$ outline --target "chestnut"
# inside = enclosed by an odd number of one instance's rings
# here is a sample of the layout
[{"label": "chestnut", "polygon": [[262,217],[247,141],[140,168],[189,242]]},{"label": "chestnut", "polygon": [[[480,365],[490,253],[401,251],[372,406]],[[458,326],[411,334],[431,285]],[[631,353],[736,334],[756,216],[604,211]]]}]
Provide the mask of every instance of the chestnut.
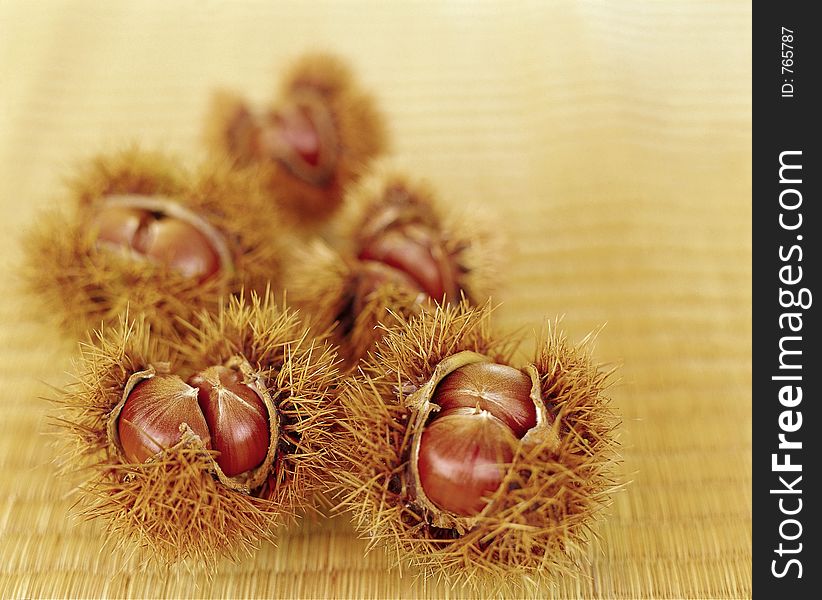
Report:
[{"label": "chestnut", "polygon": [[364,262],[378,262],[391,267],[413,279],[417,286],[433,299],[441,302],[444,296],[450,301],[458,297],[459,291],[456,282],[455,266],[434,231],[418,225],[408,225],[401,228],[393,228],[373,237],[361,247],[357,257]]},{"label": "chestnut", "polygon": [[311,104],[295,103],[269,115],[269,120],[275,124],[277,133],[274,137],[279,141],[273,144],[289,148],[306,164],[315,167],[319,164],[322,149],[333,146],[328,140],[322,140],[319,130],[316,124],[323,117],[314,116]]},{"label": "chestnut", "polygon": [[213,232],[205,233],[194,224],[181,219],[139,208],[140,200],[133,196],[128,204],[109,202],[101,204],[91,224],[91,229],[96,235],[99,246],[124,252],[128,255],[165,265],[191,279],[202,281],[218,273],[222,258],[216,246],[216,237]]},{"label": "chestnut", "polygon": [[440,407],[440,414],[459,407],[477,408],[487,411],[506,425],[517,439],[521,439],[527,431],[537,425],[537,415],[534,403],[530,397],[532,385],[530,377],[520,370],[507,365],[489,362],[465,364],[447,375],[437,386],[431,400]]},{"label": "chestnut", "polygon": [[258,160],[271,160],[280,161],[282,165],[299,178],[316,186],[324,186],[333,175],[337,159],[338,143],[332,115],[329,107],[317,93],[308,90],[300,94],[295,94],[280,106],[273,108],[260,122],[255,145],[258,155]]},{"label": "chestnut", "polygon": [[537,426],[537,410],[531,395],[532,381],[528,375],[507,365],[486,362],[467,363],[448,374],[436,387],[429,401],[440,407],[422,431],[416,464],[411,467],[417,470],[422,490],[429,501],[442,510],[465,516],[480,514],[487,504],[487,497],[499,488],[518,442],[528,431]]},{"label": "chestnut", "polygon": [[507,426],[487,411],[468,409],[455,409],[439,415],[423,430],[416,467],[422,487],[428,499],[440,509],[462,516],[479,514],[487,503],[487,497],[500,487],[516,446],[516,440]]},{"label": "chestnut", "polygon": [[177,375],[161,374],[141,381],[131,390],[119,415],[118,428],[120,444],[127,460],[136,463],[140,463],[178,443],[182,437],[181,426],[184,424],[201,439],[206,448],[211,448],[209,428],[198,403],[198,390],[188,385]]},{"label": "chestnut", "polygon": [[190,171],[172,156],[129,148],[95,157],[80,166],[69,190],[67,201],[40,216],[26,239],[24,275],[28,290],[41,301],[44,311],[58,318],[66,332],[77,338],[101,324],[115,326],[118,315],[127,305],[132,316],[147,315],[156,334],[175,337],[185,334],[199,311],[217,312],[224,298],[242,290],[264,292],[268,285],[279,289],[286,256],[295,245],[287,227],[265,193],[258,174],[238,170],[226,158],[211,160]]},{"label": "chestnut", "polygon": [[222,366],[213,366],[191,378],[190,383],[198,389],[199,404],[212,437],[212,446],[219,452],[216,461],[226,475],[231,477],[259,466],[266,457],[270,444],[268,411],[260,395],[250,386],[243,382],[239,371]]},{"label": "chestnut", "polygon": [[385,328],[392,327],[398,315],[410,316],[441,302],[458,303],[463,296],[473,303],[484,302],[492,288],[496,261],[502,253],[490,251],[494,234],[470,219],[458,220],[452,216],[442,217],[435,194],[424,181],[411,181],[401,174],[381,171],[352,188],[345,202],[353,208],[342,215],[338,236],[342,241],[342,249],[338,251],[325,244],[314,242],[289,267],[289,299],[297,307],[311,314],[325,327],[337,325],[334,335],[349,368],[353,368],[374,346]]},{"label": "chestnut", "polygon": [[437,514],[435,523],[451,523],[454,517],[469,517],[481,514],[489,505],[489,499],[500,488],[520,443],[548,435],[553,419],[536,393],[533,376],[508,365],[494,362],[483,356],[469,352],[461,352],[447,357],[441,361],[432,377],[409,401],[418,410],[416,419],[419,425],[413,437],[410,471],[418,503]]},{"label": "chestnut", "polygon": [[104,206],[99,209],[92,219],[90,228],[96,235],[98,246],[109,246],[121,249],[137,249],[145,245],[138,241],[138,232],[144,231],[147,212],[136,208],[116,206]]},{"label": "chestnut", "polygon": [[237,103],[225,126],[225,146],[240,162],[248,165],[271,163],[278,163],[295,177],[312,185],[323,187],[333,175],[337,158],[338,144],[335,127],[329,106],[319,94],[309,88],[299,93],[295,92],[263,115],[256,116],[241,102]]},{"label": "chestnut", "polygon": [[197,320],[187,325],[188,335],[172,340],[155,334],[145,314],[132,319],[121,313],[116,327],[104,327],[80,347],[75,383],[59,397],[59,424],[68,448],[62,455],[67,472],[75,468],[84,474],[84,484],[76,490],[82,516],[106,520],[106,532],[119,547],[130,542],[147,551],[144,559],[166,565],[188,560],[209,569],[221,557],[247,556],[265,540],[273,540],[279,527],[303,514],[327,487],[334,468],[332,449],[338,444],[340,415],[335,392],[339,381],[334,347],[312,334],[296,313],[275,301],[269,292],[263,298],[252,292],[232,298],[217,313],[201,312]]}]

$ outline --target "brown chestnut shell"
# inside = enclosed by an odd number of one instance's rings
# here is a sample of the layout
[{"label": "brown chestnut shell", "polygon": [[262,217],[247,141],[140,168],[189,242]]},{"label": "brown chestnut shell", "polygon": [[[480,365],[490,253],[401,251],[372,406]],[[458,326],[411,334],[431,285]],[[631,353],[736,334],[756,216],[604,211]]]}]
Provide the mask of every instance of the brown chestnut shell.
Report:
[{"label": "brown chestnut shell", "polygon": [[419,228],[426,229],[437,243],[432,263],[448,265],[442,285],[447,294],[446,301],[456,303],[463,297],[473,304],[485,303],[492,290],[500,254],[498,236],[479,219],[457,219],[451,214],[445,217],[434,191],[423,181],[410,179],[384,166],[350,190],[346,208],[336,235],[338,250],[321,241],[315,241],[296,251],[285,276],[292,304],[314,317],[320,328],[327,328],[337,323],[334,340],[351,369],[375,347],[375,342],[382,337],[384,328],[394,326],[397,317],[409,318],[434,305],[432,299],[424,293],[417,283],[410,285],[386,278],[385,284],[373,289],[366,298],[361,296],[361,280],[369,276],[370,262],[357,259],[360,252],[386,233]]},{"label": "brown chestnut shell", "polygon": [[[327,221],[343,204],[346,189],[366,173],[373,159],[386,152],[388,136],[383,117],[371,95],[362,89],[345,61],[331,54],[313,53],[296,58],[282,78],[278,96],[266,110],[251,108],[246,100],[232,91],[222,90],[214,93],[205,126],[206,145],[218,154],[228,154],[236,161],[238,167],[258,171],[262,177],[271,202],[277,205],[301,227],[314,227]],[[308,114],[321,142],[315,166],[282,140],[282,133],[271,128],[278,115],[301,108]]]},{"label": "brown chestnut shell", "polygon": [[[208,221],[180,203],[171,198],[157,195],[149,196],[130,194],[117,194],[103,197],[98,204],[99,208],[129,209],[162,215],[173,219],[189,227],[205,240],[217,257],[217,268],[213,274],[224,282],[234,274],[234,260],[223,234]],[[137,259],[149,260],[148,255],[142,254]],[[185,272],[183,276],[190,277]],[[195,281],[201,277],[194,277]],[[212,274],[208,273],[205,278]]]},{"label": "brown chestnut shell", "polygon": [[[326,186],[334,176],[339,157],[340,144],[331,108],[319,93],[309,88],[292,92],[278,108],[270,110],[263,121],[260,132],[261,146],[259,160],[277,160],[297,178],[319,187]],[[300,152],[294,139],[300,132],[288,132],[289,127],[293,129],[300,127],[313,129],[313,134],[316,138],[316,156],[307,156]],[[303,132],[303,136],[307,137],[309,132]],[[301,118],[308,123],[299,123]]]}]

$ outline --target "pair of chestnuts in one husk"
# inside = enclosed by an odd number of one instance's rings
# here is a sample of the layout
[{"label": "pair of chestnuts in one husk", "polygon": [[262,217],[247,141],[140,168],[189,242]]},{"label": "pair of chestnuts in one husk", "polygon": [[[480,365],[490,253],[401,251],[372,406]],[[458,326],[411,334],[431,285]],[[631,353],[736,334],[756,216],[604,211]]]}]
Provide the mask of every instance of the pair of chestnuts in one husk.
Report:
[{"label": "pair of chestnuts in one husk", "polygon": [[373,544],[393,548],[398,565],[411,565],[437,577],[495,584],[515,583],[518,575],[566,573],[585,560],[582,550],[593,520],[615,489],[612,470],[616,446],[613,432],[616,422],[604,393],[610,375],[593,364],[586,346],[570,346],[553,324],[538,342],[535,356],[524,364],[515,360],[511,338],[492,333],[489,304],[473,308],[464,303],[426,310],[388,329],[341,392],[350,449],[340,455],[349,458],[345,468],[336,470],[341,507],[352,512],[358,529]]},{"label": "pair of chestnuts in one husk", "polygon": [[163,154],[129,149],[93,160],[76,174],[67,204],[43,216],[26,238],[27,250],[26,278],[31,291],[60,319],[64,330],[79,336],[103,323],[113,326],[126,310],[146,318],[157,336],[175,335],[182,322],[191,322],[199,311],[217,312],[223,298],[242,290],[262,292],[270,285],[281,285],[284,259],[292,242],[283,232],[283,219],[253,177],[233,169],[228,161],[212,159],[195,170],[182,169],[176,161]]},{"label": "pair of chestnuts in one husk", "polygon": [[360,88],[347,65],[335,57],[323,54],[310,54],[298,59],[282,80],[278,97],[267,107],[258,111],[235,92],[225,90],[214,94],[208,116],[207,143],[216,151],[232,157],[237,166],[258,172],[265,188],[287,216],[304,226],[325,221],[341,207],[347,187],[366,172],[372,159],[384,153],[387,147],[387,136],[382,118],[372,97]]},{"label": "pair of chestnuts in one husk", "polygon": [[275,304],[270,295],[252,296],[236,298],[214,316],[203,313],[184,340],[173,346],[151,333],[144,319],[124,320],[117,326],[101,330],[81,351],[76,381],[60,399],[60,422],[74,444],[65,466],[93,474],[82,486],[81,504],[84,515],[103,518],[117,543],[134,542],[162,564],[191,559],[210,564],[223,555],[234,556],[254,549],[263,539],[272,539],[276,528],[311,507],[314,496],[325,489],[332,463],[337,415],[335,392],[338,376],[334,348],[312,336],[294,312]]}]

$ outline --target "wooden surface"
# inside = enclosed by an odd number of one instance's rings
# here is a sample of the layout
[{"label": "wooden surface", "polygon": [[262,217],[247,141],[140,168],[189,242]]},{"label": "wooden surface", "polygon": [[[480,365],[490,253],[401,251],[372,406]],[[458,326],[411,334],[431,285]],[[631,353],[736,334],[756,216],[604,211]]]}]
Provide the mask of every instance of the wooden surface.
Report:
[{"label": "wooden surface", "polygon": [[539,328],[542,319],[560,314],[572,339],[606,322],[595,354],[599,360],[623,364],[613,403],[623,416],[624,479],[633,481],[616,499],[599,529],[602,541],[592,552],[592,568],[578,578],[542,582],[537,597],[745,597],[751,595],[751,203],[751,6],[742,1],[420,2],[116,2],[3,0],[0,11],[0,464],[0,597],[466,597],[483,595],[387,572],[388,560],[378,552],[367,555],[344,518],[303,524],[246,562],[222,565],[212,582],[198,574],[140,571],[128,557],[100,551],[100,526],[71,518],[67,484],[56,477],[45,419],[49,385],[63,385],[74,345],[29,309],[15,276],[21,237],[39,210],[60,199],[60,180],[82,158],[133,140],[200,159],[200,131],[209,92],[216,85],[233,86],[260,103],[271,96],[278,72],[299,52],[320,48],[345,55],[379,98],[390,122],[396,164],[431,181],[452,204],[478,203],[495,210],[515,252],[506,262],[499,315],[501,326]]}]

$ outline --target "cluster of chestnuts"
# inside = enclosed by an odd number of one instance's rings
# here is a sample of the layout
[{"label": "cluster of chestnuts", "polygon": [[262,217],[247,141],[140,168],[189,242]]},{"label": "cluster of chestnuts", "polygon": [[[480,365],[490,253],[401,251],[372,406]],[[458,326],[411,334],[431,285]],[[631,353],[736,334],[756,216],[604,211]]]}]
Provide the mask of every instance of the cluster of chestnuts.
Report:
[{"label": "cluster of chestnuts", "polygon": [[77,171],[64,206],[43,216],[28,237],[26,274],[29,286],[72,336],[86,335],[76,362],[75,381],[58,397],[58,424],[68,445],[63,472],[83,471],[78,504],[85,515],[101,518],[115,543],[143,549],[160,562],[206,564],[253,550],[281,527],[321,503],[352,514],[358,530],[374,544],[394,548],[397,563],[456,581],[564,572],[579,558],[593,519],[613,491],[614,418],[604,394],[609,375],[594,364],[586,346],[572,347],[552,325],[529,362],[515,359],[516,338],[492,331],[490,301],[500,240],[488,227],[450,212],[427,185],[373,164],[387,147],[384,121],[371,96],[361,89],[342,60],[313,54],[297,61],[269,107],[254,108],[233,91],[214,94],[205,128],[209,158],[196,170],[185,169],[172,157],[135,148],[94,159]]}]

